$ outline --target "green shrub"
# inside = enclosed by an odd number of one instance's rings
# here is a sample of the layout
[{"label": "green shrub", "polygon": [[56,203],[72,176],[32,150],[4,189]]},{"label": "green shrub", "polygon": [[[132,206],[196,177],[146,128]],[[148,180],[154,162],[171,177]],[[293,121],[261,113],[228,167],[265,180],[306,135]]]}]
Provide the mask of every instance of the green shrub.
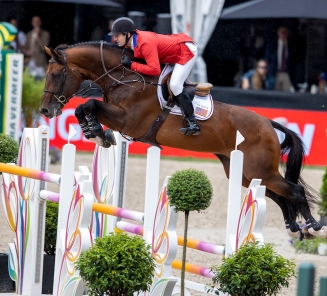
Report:
[{"label": "green shrub", "polygon": [[5,163],[17,163],[17,160],[19,148],[17,141],[16,141],[8,135],[2,134],[0,134],[0,162]]},{"label": "green shrub", "polygon": [[182,260],[181,281],[181,296],[184,296],[185,274],[186,252],[186,248],[188,225],[189,212],[195,210],[199,212],[206,209],[210,205],[213,192],[212,186],[204,172],[193,169],[187,169],[175,172],[168,181],[167,188],[167,192],[170,204],[175,207],[175,211],[183,211],[185,214],[184,239]]},{"label": "green shrub", "polygon": [[321,201],[319,209],[319,214],[322,216],[327,216],[327,166],[322,180],[322,185],[320,189]]},{"label": "green shrub", "polygon": [[132,296],[134,292],[149,290],[151,285],[154,272],[154,260],[151,256],[150,251],[150,246],[146,244],[144,240],[137,236],[129,236],[126,234],[121,234],[117,235],[111,234],[103,238],[97,238],[94,245],[88,250],[82,253],[76,264],[81,276],[88,286],[88,295],[97,295]]},{"label": "green shrub", "polygon": [[210,205],[213,192],[212,186],[210,182],[204,172],[193,169],[185,169],[174,173],[169,180],[167,187],[167,192],[169,199],[171,205],[175,206],[175,211],[184,211],[182,212],[191,211],[200,211],[206,209]]},{"label": "green shrub", "polygon": [[58,225],[58,207],[59,207],[58,203],[52,202],[47,202],[46,211],[45,232],[44,252],[49,255],[54,255],[56,250],[57,227]]},{"label": "green shrub", "polygon": [[326,243],[326,239],[318,238],[314,238],[316,239],[309,239],[303,240],[301,241],[297,239],[293,241],[293,245],[297,253],[306,253],[317,254],[318,252],[318,247],[320,243]]},{"label": "green shrub", "polygon": [[[265,244],[260,247],[257,242],[241,246],[238,252],[227,258],[223,258],[223,263],[219,266],[214,266],[212,269],[215,274],[213,281],[213,286],[207,288],[208,291],[215,291],[215,295],[219,295],[219,291],[227,293],[232,296],[253,296],[276,295],[282,287],[288,287],[289,281],[295,274],[295,263],[277,254],[269,244]],[[215,288],[214,284],[220,284],[220,288]]]}]

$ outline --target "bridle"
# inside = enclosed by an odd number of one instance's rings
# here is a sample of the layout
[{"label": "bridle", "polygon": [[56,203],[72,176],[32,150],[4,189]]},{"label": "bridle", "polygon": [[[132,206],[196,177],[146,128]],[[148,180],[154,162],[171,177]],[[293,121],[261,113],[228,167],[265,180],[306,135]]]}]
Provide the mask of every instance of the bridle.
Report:
[{"label": "bridle", "polygon": [[[92,85],[104,77],[107,76],[113,80],[111,84],[101,88],[101,92],[106,103],[107,99],[105,93],[111,88],[119,84],[126,85],[133,88],[139,92],[143,92],[145,89],[145,84],[158,85],[158,84],[151,81],[145,81],[144,77],[140,74],[123,66],[124,65],[120,64],[109,70],[107,70],[105,65],[103,53],[103,41],[101,41],[100,46],[100,53],[102,65],[105,73],[100,76],[89,84],[80,90],[68,97],[63,95],[63,90],[66,82],[67,72],[67,68],[69,69],[78,75],[82,81],[84,81],[83,76],[75,69],[68,66],[66,56],[64,50],[60,50],[60,53],[63,57],[63,63],[64,67],[62,71],[59,90],[55,91],[49,90],[44,89],[44,92],[53,94],[60,104],[64,106],[68,103],[71,98],[78,95],[83,96],[81,97],[86,98],[90,95],[84,96],[91,88],[92,90]],[[125,76],[125,70],[132,72],[138,75],[138,79],[128,80],[122,80]],[[109,74],[120,67],[122,67],[122,76],[118,79]],[[128,83],[142,82],[143,86],[141,90],[138,89],[134,86]],[[49,60],[49,64],[54,63],[60,63],[54,59]],[[124,49],[122,55],[122,57],[124,53]]]}]

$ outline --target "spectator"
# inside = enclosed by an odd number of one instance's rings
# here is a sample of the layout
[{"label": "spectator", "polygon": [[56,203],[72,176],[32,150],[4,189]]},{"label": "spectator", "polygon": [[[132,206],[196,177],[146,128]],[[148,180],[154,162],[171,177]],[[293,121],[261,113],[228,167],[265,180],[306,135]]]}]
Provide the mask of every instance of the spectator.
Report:
[{"label": "spectator", "polygon": [[40,16],[34,16],[31,23],[34,28],[27,34],[27,38],[24,50],[25,55],[29,58],[28,65],[29,70],[32,75],[38,77],[44,77],[48,63],[45,51],[44,50],[44,46],[48,46],[50,37],[49,32],[41,28],[42,22]]},{"label": "spectator", "polygon": [[17,53],[21,53],[23,52],[23,48],[26,42],[26,34],[22,31],[19,30],[18,26],[18,22],[16,18],[10,18],[9,22],[15,27],[17,28],[18,32],[16,35],[15,39],[10,44],[11,49],[15,51]]},{"label": "spectator", "polygon": [[268,65],[266,61],[262,59],[256,63],[256,65],[255,69],[252,69],[245,73],[242,77],[242,88],[245,89],[254,89],[256,90],[269,89],[269,87],[267,77]]},{"label": "spectator", "polygon": [[295,66],[294,59],[295,61],[295,47],[289,39],[289,30],[284,26],[280,26],[277,31],[278,39],[273,42],[268,43],[266,48],[265,57],[268,63],[269,69],[269,77],[271,77],[271,84],[275,90],[285,91],[289,91],[293,90],[295,85],[294,80],[295,74],[294,70]]}]

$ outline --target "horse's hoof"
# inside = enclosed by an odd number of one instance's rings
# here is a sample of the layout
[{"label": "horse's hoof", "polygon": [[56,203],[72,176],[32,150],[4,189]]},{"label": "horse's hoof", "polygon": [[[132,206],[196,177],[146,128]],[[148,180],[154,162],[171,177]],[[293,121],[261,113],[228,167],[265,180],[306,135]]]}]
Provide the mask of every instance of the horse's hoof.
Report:
[{"label": "horse's hoof", "polygon": [[314,236],[317,237],[324,238],[322,239],[327,239],[327,227],[325,226],[324,226],[319,230],[315,231],[312,227],[308,229],[309,233]]},{"label": "horse's hoof", "polygon": [[98,136],[95,137],[87,139],[92,142],[93,142],[99,146],[101,146],[105,148],[109,148],[111,146],[110,143],[105,143],[102,138],[101,138]]},{"label": "horse's hoof", "polygon": [[310,233],[307,227],[303,227],[301,230],[302,233],[304,237],[304,239],[315,239],[315,236],[311,234]]},{"label": "horse's hoof", "polygon": [[300,240],[302,240],[304,236],[302,232],[299,230],[295,232],[293,232],[289,229],[287,229],[287,232],[290,237],[296,238]]},{"label": "horse's hoof", "polygon": [[108,129],[104,131],[103,136],[104,137],[104,141],[110,143],[112,145],[117,145],[114,133],[113,132],[111,129]]}]

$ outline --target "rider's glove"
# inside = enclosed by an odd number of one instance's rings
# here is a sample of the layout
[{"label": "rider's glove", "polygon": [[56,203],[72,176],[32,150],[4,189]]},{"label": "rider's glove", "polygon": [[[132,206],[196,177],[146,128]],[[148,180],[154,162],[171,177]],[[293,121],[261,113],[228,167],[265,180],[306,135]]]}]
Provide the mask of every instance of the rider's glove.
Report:
[{"label": "rider's glove", "polygon": [[132,61],[128,56],[124,55],[122,59],[122,62],[121,62],[123,66],[128,67],[126,68],[131,68],[132,62]]}]

